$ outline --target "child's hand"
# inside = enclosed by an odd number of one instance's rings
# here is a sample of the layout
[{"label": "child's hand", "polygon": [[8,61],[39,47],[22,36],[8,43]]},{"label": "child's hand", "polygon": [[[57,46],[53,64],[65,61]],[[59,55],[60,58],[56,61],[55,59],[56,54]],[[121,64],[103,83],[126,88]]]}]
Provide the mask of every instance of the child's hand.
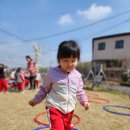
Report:
[{"label": "child's hand", "polygon": [[87,110],[89,109],[89,103],[88,102],[84,102],[83,105],[86,111]]},{"label": "child's hand", "polygon": [[28,102],[30,106],[34,107],[36,104],[32,101],[34,100],[31,100]]}]

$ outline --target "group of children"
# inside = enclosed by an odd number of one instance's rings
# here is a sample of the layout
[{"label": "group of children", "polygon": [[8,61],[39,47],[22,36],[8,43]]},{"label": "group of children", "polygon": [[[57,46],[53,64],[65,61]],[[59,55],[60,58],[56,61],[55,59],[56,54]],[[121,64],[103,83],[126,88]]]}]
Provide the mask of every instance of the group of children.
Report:
[{"label": "group of children", "polygon": [[[2,92],[8,93],[8,88],[10,87],[12,89],[18,89],[19,92],[22,93],[24,92],[25,88],[26,87],[30,86],[29,76],[30,76],[28,72],[23,70],[21,67],[16,68],[18,69],[13,69],[10,75],[10,77],[8,81],[5,75],[6,71],[5,73],[5,68],[3,64],[0,64],[0,93],[4,93]],[[36,87],[37,88],[39,87],[40,83],[41,77],[40,73],[37,73],[35,81]]]}]

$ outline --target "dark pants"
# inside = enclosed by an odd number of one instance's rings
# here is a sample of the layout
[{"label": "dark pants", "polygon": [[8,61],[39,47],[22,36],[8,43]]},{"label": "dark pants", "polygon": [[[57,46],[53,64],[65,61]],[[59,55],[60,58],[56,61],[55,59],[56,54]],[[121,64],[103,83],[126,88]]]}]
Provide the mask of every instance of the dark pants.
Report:
[{"label": "dark pants", "polygon": [[35,79],[36,81],[36,74],[35,76],[31,76],[29,77],[30,85],[30,89],[35,89],[36,88],[36,84]]}]

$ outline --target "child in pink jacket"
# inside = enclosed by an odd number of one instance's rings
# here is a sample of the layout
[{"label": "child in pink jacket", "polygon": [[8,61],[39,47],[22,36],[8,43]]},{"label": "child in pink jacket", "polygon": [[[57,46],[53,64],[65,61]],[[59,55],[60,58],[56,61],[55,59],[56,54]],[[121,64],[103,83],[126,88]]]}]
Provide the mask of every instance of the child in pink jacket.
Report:
[{"label": "child in pink jacket", "polygon": [[75,41],[69,40],[71,41],[64,41],[60,44],[58,49],[57,58],[59,65],[56,67],[51,68],[47,73],[44,81],[42,86],[41,86],[39,91],[32,100],[28,101],[31,106],[35,106],[37,104],[41,102],[46,98],[46,107],[49,120],[50,124],[50,129],[53,130],[72,130],[73,128],[71,124],[72,119],[77,100],[78,100],[83,107],[87,110],[89,109],[88,99],[83,88],[83,83],[81,75],[76,69],[76,67],[80,58],[80,49],[78,45]]}]

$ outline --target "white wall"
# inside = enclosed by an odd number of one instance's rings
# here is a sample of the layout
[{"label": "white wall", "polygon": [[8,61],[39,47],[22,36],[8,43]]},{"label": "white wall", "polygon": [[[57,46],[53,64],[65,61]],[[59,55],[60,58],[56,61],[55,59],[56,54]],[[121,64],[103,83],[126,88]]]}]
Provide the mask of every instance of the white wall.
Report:
[{"label": "white wall", "polygon": [[[130,34],[128,37],[128,35],[126,36],[112,37],[100,39],[94,40],[94,47],[93,56],[93,60],[110,59],[119,59],[130,58]],[[118,40],[124,40],[124,48],[119,49],[115,49],[115,42]],[[105,48],[105,50],[98,50],[98,44],[101,43],[104,42],[106,43]]]}]

